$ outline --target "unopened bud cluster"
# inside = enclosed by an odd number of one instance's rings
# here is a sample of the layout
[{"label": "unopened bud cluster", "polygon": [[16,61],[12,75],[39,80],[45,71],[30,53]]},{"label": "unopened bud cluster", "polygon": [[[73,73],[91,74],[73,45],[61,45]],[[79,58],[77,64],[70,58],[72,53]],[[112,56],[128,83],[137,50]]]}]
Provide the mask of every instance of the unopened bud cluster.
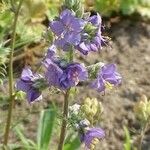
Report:
[{"label": "unopened bud cluster", "polygon": [[103,112],[103,108],[101,102],[100,102],[95,98],[89,99],[91,98],[86,98],[84,101],[83,105],[81,107],[81,111],[84,116],[85,116],[92,124],[94,119],[95,120],[100,119],[97,117],[101,116],[102,112]]},{"label": "unopened bud cluster", "polygon": [[137,102],[134,107],[134,111],[136,116],[139,120],[143,122],[147,122],[150,121],[150,99],[149,101],[145,95],[143,95],[140,100],[140,101]]}]

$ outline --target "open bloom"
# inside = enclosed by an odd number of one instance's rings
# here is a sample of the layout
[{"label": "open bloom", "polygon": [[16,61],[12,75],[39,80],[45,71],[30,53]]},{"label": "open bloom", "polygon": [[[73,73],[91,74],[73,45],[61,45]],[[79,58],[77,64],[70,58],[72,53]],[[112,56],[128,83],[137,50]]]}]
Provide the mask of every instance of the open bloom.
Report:
[{"label": "open bloom", "polygon": [[46,59],[45,62],[44,62],[47,69],[45,75],[45,77],[49,85],[49,86],[53,86],[59,88],[60,86],[60,81],[59,81],[63,73],[63,71],[58,65],[58,64],[49,59]]},{"label": "open bloom", "polygon": [[45,76],[47,80],[49,85],[52,86],[59,88],[64,90],[77,85],[80,82],[78,81],[82,81],[86,80],[88,75],[86,69],[82,64],[76,63],[66,64],[64,61],[64,64],[61,60],[53,61],[49,59],[46,59],[46,62],[47,70],[45,74]]},{"label": "open bloom", "polygon": [[85,145],[86,149],[90,149],[90,150],[94,148],[96,143],[100,140],[104,138],[105,137],[105,133],[103,129],[99,128],[91,128],[87,130],[86,133],[85,133],[80,136],[81,142],[85,143]]},{"label": "open bloom", "polygon": [[88,75],[87,71],[84,65],[82,64],[76,63],[72,63],[70,64],[69,64],[63,72],[63,73],[60,79],[60,84],[63,89],[66,89],[70,87],[76,86],[79,82],[79,81],[83,81],[87,79]]},{"label": "open bloom", "polygon": [[41,91],[35,87],[34,88],[34,83],[36,83],[36,81],[42,78],[42,76],[37,74],[33,74],[30,68],[29,67],[25,67],[27,68],[24,68],[22,73],[21,75],[21,79],[20,79],[17,81],[16,86],[17,90],[20,90],[26,93],[27,98],[29,102],[30,103],[36,100],[37,100],[41,99],[42,95],[41,97]]},{"label": "open bloom", "polygon": [[59,88],[64,90],[77,85],[80,82],[78,81],[83,81],[87,79],[88,77],[88,73],[84,65],[83,64],[75,63],[76,62],[68,64],[65,60],[61,59],[60,58],[56,56],[56,54],[54,50],[55,49],[54,46],[53,46],[48,49],[48,52],[45,59],[43,64],[45,65],[46,69],[45,77],[49,85],[52,86]]},{"label": "open bloom", "polygon": [[114,64],[106,64],[108,65],[104,65],[100,70],[98,74],[97,79],[92,82],[92,87],[96,89],[99,92],[105,91],[106,88],[113,88],[111,87],[119,85],[121,82],[121,75],[117,72],[116,65]]},{"label": "open bloom", "polygon": [[55,41],[56,46],[63,49],[64,51],[68,50],[68,49],[72,44],[73,46],[79,44],[81,37],[80,32],[83,30],[85,22],[83,19],[79,18],[76,17],[73,13],[73,12],[67,9],[63,11],[62,12],[59,17],[59,18],[51,22],[50,23],[50,28],[52,31],[57,37],[57,39]]},{"label": "open bloom", "polygon": [[97,12],[97,15],[92,16],[87,19],[88,22],[83,31],[81,35],[81,39],[80,43],[76,46],[76,50],[77,49],[82,53],[85,55],[86,55],[91,51],[97,51],[102,48],[102,44],[103,46],[105,42],[105,38],[102,35],[101,31],[102,25],[101,27],[102,22],[101,17]]}]

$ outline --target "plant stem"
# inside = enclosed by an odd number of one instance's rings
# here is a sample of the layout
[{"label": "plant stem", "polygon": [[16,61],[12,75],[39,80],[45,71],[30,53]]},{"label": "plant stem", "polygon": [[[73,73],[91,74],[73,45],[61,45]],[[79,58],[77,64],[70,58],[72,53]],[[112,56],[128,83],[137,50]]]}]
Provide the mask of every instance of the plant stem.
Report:
[{"label": "plant stem", "polygon": [[13,94],[14,94],[13,79],[13,54],[15,45],[16,33],[17,20],[18,20],[19,13],[23,0],[20,0],[19,3],[17,10],[14,13],[14,21],[12,29],[13,31],[12,33],[11,48],[9,59],[9,102],[10,100],[9,104],[10,102],[9,106],[7,119],[5,131],[4,136],[4,143],[3,141],[4,146],[7,146],[8,142],[9,133],[10,129],[12,114],[13,106],[14,106],[14,102],[15,98]]},{"label": "plant stem", "polygon": [[[65,138],[67,123],[68,115],[68,111],[69,99],[70,89],[72,88],[69,88],[66,92],[64,96],[64,104],[63,113],[63,117],[61,129],[60,138],[58,146],[58,150],[62,150],[63,148]],[[68,58],[69,62],[72,62],[73,60],[73,53],[74,55],[73,51],[74,53],[73,49],[70,49],[69,54],[69,60]]]},{"label": "plant stem", "polygon": [[61,130],[60,139],[58,147],[58,150],[62,150],[63,148],[64,142],[66,131],[67,122],[68,112],[68,103],[69,97],[70,89],[68,89],[65,94],[64,97],[64,105],[63,118]]},{"label": "plant stem", "polygon": [[139,150],[142,150],[142,145],[145,134],[146,131],[148,126],[148,122],[146,122],[143,126],[141,131],[140,138],[139,146]]}]

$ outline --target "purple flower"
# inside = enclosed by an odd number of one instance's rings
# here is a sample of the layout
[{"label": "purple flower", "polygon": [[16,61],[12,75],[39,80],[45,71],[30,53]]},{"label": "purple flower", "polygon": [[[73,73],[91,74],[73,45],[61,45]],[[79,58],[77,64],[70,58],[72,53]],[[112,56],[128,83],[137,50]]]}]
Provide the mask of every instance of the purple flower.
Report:
[{"label": "purple flower", "polygon": [[93,52],[97,51],[102,48],[102,45],[105,44],[106,41],[102,35],[101,31],[102,25],[101,27],[102,22],[101,17],[97,12],[97,15],[92,16],[88,18],[88,23],[86,24],[90,26],[94,28],[92,29],[86,29],[85,27],[85,31],[82,33],[80,42],[76,47],[79,51],[85,55],[86,55],[91,51],[95,51]]},{"label": "purple flower", "polygon": [[57,50],[55,45],[51,45],[48,49],[46,56],[46,58],[53,59],[53,56],[54,58],[56,54],[56,50]]},{"label": "purple flower", "polygon": [[96,145],[95,144],[94,140],[99,140],[104,138],[105,137],[105,133],[103,129],[99,128],[90,128],[87,132],[81,135],[80,138],[81,142],[84,142],[87,149],[90,149],[92,145]]},{"label": "purple flower", "polygon": [[112,86],[116,86],[120,84],[121,82],[121,75],[117,72],[116,65],[114,64],[106,64],[108,65],[104,65],[100,70],[98,74],[98,75],[97,79],[93,81],[92,86],[94,88],[99,92],[105,91],[106,88],[112,88]]},{"label": "purple flower", "polygon": [[80,33],[83,30],[85,22],[83,19],[75,17],[75,16],[71,10],[65,9],[60,15],[58,19],[51,22],[50,23],[50,27],[52,31],[57,37],[57,38],[54,43],[55,43],[57,47],[62,48],[64,50],[68,50],[68,47],[69,49],[71,45],[75,45],[79,44],[81,38]]},{"label": "purple flower", "polygon": [[88,78],[88,74],[86,69],[84,65],[77,63],[72,63],[71,65],[70,63],[64,71],[60,79],[60,84],[62,88],[62,89],[66,89],[77,85],[80,82],[78,81],[83,81],[87,79]]},{"label": "purple flower", "polygon": [[45,74],[45,77],[49,85],[49,86],[53,86],[59,88],[60,88],[60,79],[63,73],[63,71],[58,65],[58,64],[49,59],[46,59],[46,65],[45,65],[47,68],[47,70]]},{"label": "purple flower", "polygon": [[30,103],[36,100],[42,99],[40,98],[42,97],[41,94],[40,90],[34,87],[34,83],[36,83],[36,81],[42,78],[41,76],[37,74],[33,74],[30,68],[29,67],[25,67],[27,68],[24,68],[22,73],[21,75],[21,79],[18,80],[16,84],[17,91],[18,90],[20,90],[26,93],[27,98],[29,102]]},{"label": "purple flower", "polygon": [[86,68],[82,65],[78,63],[76,63],[68,64],[63,61],[58,59],[57,61],[53,61],[49,59],[46,59],[45,62],[47,70],[45,74],[45,77],[49,85],[52,86],[59,88],[64,90],[77,85],[79,82],[80,81],[86,80],[88,75],[87,74]]}]

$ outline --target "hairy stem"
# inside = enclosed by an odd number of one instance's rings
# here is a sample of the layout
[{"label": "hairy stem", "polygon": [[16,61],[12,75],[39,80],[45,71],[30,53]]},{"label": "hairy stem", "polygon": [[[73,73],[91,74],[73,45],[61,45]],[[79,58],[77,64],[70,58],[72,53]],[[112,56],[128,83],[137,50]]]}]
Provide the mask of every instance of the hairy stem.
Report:
[{"label": "hairy stem", "polygon": [[13,54],[15,45],[16,33],[17,20],[18,20],[19,13],[23,0],[20,0],[19,3],[18,7],[14,13],[14,21],[12,29],[13,31],[12,33],[11,48],[9,59],[9,104],[10,102],[9,106],[7,119],[5,131],[4,136],[4,143],[3,141],[4,146],[7,146],[8,142],[8,140],[10,128],[11,123],[12,111],[14,103],[14,97],[13,93],[14,95],[13,79]]},{"label": "hairy stem", "polygon": [[69,95],[70,89],[68,89],[65,94],[64,97],[64,104],[63,119],[61,129],[60,139],[58,147],[58,150],[62,150],[63,148],[64,142],[66,131],[67,122],[68,112],[68,105]]}]

